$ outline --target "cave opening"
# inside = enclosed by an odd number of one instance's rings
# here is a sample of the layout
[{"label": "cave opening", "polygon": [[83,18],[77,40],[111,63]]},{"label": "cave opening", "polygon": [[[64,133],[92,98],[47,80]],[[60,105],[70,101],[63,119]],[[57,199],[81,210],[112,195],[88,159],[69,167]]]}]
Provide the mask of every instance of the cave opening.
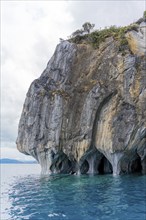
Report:
[{"label": "cave opening", "polygon": [[62,162],[60,162],[58,166],[58,169],[61,170],[62,166]]},{"label": "cave opening", "polygon": [[131,162],[131,173],[141,173],[142,172],[142,168],[141,159],[138,155],[137,158],[134,158],[136,159]]},{"label": "cave opening", "polygon": [[89,164],[87,160],[84,160],[80,168],[81,175],[82,174],[86,174],[88,172],[89,168]]},{"label": "cave opening", "polygon": [[58,153],[53,156],[55,157],[52,157],[52,163],[50,167],[50,170],[54,173],[64,173],[62,174],[70,173],[70,172],[72,168],[72,163],[68,158],[66,154],[62,152],[58,152]]},{"label": "cave opening", "polygon": [[111,164],[105,156],[103,156],[99,163],[97,168],[98,172],[98,173],[103,175],[104,174],[109,174],[113,173],[112,165]]},{"label": "cave opening", "polygon": [[63,160],[59,163],[58,168],[59,173],[65,174],[70,173],[71,169],[72,169],[72,165],[71,161],[67,158]]},{"label": "cave opening", "polygon": [[136,154],[131,157],[128,155],[130,154],[126,155],[122,158],[122,159],[120,163],[121,169],[121,174],[128,174],[133,173],[131,174],[138,173],[143,173],[143,164],[139,155],[137,154]]},{"label": "cave opening", "polygon": [[146,155],[141,162],[142,168],[142,174],[146,174]]}]

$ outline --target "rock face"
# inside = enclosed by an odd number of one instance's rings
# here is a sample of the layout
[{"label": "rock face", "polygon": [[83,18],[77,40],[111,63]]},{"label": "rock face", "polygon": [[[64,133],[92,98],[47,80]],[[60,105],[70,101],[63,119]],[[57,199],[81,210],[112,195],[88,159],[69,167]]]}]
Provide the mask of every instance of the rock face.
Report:
[{"label": "rock face", "polygon": [[120,51],[118,42],[111,37],[106,39],[97,50],[86,42],[78,44],[63,41],[58,45],[54,54],[41,76],[32,83],[28,91],[19,125],[19,129],[17,141],[17,147],[19,151],[25,154],[32,155],[40,164],[42,168],[42,173],[46,174],[55,173],[83,173],[102,174],[111,173],[115,174],[139,172],[146,173],[146,64],[145,25],[139,25],[138,32],[134,31],[128,32],[126,36],[130,46],[123,52]]}]

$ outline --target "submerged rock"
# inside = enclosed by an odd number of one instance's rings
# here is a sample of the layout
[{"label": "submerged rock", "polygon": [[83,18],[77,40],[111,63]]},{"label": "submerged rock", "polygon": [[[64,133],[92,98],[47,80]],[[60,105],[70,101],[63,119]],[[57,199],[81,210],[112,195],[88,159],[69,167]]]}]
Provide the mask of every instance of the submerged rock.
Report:
[{"label": "submerged rock", "polygon": [[20,121],[17,142],[17,147],[19,151],[25,154],[32,155],[40,164],[42,168],[42,173],[46,174],[53,173],[85,173],[98,174],[111,173],[115,174],[139,172],[146,173],[146,55],[146,48],[144,43],[145,35],[145,28],[144,24],[139,24],[138,32],[129,30],[126,35],[128,44],[122,52],[118,41],[114,37],[106,38],[98,48],[94,48],[87,40],[76,43],[72,43],[68,41],[62,41],[57,47],[53,56],[41,76],[32,83],[27,94]]}]

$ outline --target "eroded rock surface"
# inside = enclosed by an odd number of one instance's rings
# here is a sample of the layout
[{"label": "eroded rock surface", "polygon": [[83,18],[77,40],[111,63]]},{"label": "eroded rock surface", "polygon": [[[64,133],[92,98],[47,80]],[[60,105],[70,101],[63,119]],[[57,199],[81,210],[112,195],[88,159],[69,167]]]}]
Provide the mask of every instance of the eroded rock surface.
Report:
[{"label": "eroded rock surface", "polygon": [[107,38],[98,49],[94,49],[90,44],[85,43],[77,44],[66,41],[62,41],[57,47],[55,52],[41,76],[32,83],[27,94],[22,113],[19,125],[19,131],[17,141],[17,147],[19,151],[25,154],[32,155],[40,164],[42,168],[42,173],[46,174],[53,173],[95,173],[99,174],[110,173],[114,174],[140,172],[146,173],[146,59],[146,48],[144,43],[145,35],[144,26],[142,30],[141,25],[138,32],[128,32],[127,36],[129,44],[129,48],[125,49],[124,54],[120,51],[118,42],[111,38]]},{"label": "eroded rock surface", "polygon": [[142,22],[140,25],[138,33],[137,31],[131,31],[126,34],[127,39],[131,50],[134,54],[141,56],[142,56],[146,55],[146,22]]}]

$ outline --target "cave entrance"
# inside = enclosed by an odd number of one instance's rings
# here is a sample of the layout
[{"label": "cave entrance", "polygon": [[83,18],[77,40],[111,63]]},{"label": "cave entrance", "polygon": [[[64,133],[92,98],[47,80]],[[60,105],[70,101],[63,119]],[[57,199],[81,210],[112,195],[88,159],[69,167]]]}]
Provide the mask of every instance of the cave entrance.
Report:
[{"label": "cave entrance", "polygon": [[146,155],[142,161],[141,160],[142,170],[142,174],[146,174]]},{"label": "cave entrance", "polygon": [[72,166],[72,165],[71,161],[67,158],[65,158],[61,159],[63,158],[59,159],[58,161],[55,165],[56,171],[57,169],[59,174],[60,173],[65,174],[70,173]]},{"label": "cave entrance", "polygon": [[99,174],[109,174],[113,173],[112,165],[111,164],[105,156],[103,156],[98,165],[97,169]]},{"label": "cave entrance", "polygon": [[120,163],[121,165],[121,173],[125,174],[136,173],[142,173],[143,171],[143,166],[140,156],[137,154],[131,156],[131,158],[129,154],[127,155],[125,155],[122,159]]},{"label": "cave entrance", "polygon": [[70,160],[68,158],[66,154],[62,152],[58,152],[57,155],[56,153],[52,159],[52,164],[50,168],[50,170],[54,173],[64,173],[62,174],[70,173],[70,172],[72,168],[72,164]]},{"label": "cave entrance", "polygon": [[61,170],[62,168],[63,163],[61,161],[58,166],[58,169]]},{"label": "cave entrance", "polygon": [[89,164],[87,160],[84,160],[80,168],[81,175],[82,174],[86,174],[88,172],[89,168]]},{"label": "cave entrance", "polygon": [[131,162],[131,173],[141,173],[142,172],[142,168],[141,159],[138,155],[137,158],[134,158],[136,159]]}]

